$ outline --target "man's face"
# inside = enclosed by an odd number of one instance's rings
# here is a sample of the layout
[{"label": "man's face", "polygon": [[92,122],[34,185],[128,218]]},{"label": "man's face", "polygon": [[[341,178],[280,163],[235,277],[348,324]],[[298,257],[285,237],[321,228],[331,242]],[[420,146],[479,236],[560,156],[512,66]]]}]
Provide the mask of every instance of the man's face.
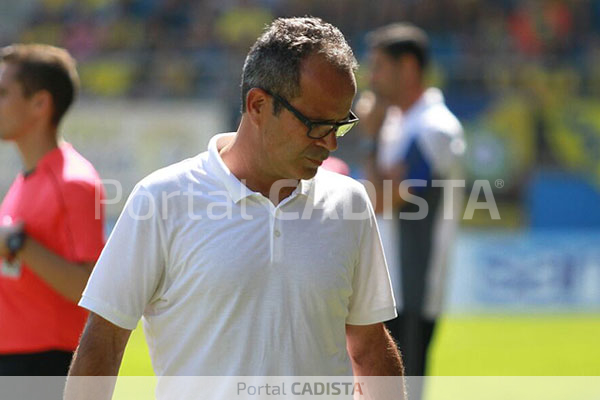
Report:
[{"label": "man's face", "polygon": [[22,136],[27,129],[30,118],[30,100],[24,96],[22,86],[16,79],[17,66],[9,63],[2,63],[0,66],[0,139],[5,140],[14,140]]},{"label": "man's face", "polygon": [[[320,139],[314,139],[307,137],[307,126],[283,106],[278,115],[272,115],[266,123],[263,138],[264,159],[266,172],[276,179],[310,179],[315,175],[320,164],[328,157],[329,153],[337,149],[337,139],[334,132]],[[331,122],[344,120],[348,117],[356,89],[354,77],[352,73],[343,73],[332,66],[319,56],[311,56],[303,62],[301,69],[300,83],[301,95],[293,99],[287,99],[291,105],[312,121],[327,121]],[[277,101],[271,97],[272,102]]]},{"label": "man's face", "polygon": [[403,66],[401,58],[397,60],[379,49],[373,49],[370,54],[370,75],[369,80],[371,89],[378,95],[389,100],[395,98],[403,88],[402,84],[405,77],[403,71]]}]

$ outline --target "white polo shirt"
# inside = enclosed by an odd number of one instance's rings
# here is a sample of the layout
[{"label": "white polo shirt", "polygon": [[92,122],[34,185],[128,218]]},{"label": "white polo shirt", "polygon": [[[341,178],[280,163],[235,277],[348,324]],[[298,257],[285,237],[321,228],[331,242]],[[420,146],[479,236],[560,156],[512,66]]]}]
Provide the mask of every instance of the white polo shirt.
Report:
[{"label": "white polo shirt", "polygon": [[154,370],[157,375],[350,375],[352,371],[346,348],[345,324],[366,325],[393,319],[396,313],[389,277],[373,212],[365,188],[353,179],[321,169],[313,179],[300,182],[294,192],[276,207],[265,197],[248,189],[229,170],[220,157],[217,142],[227,134],[214,136],[207,152],[160,170],[143,179],[133,191],[92,274],[79,304],[121,327],[132,330],[142,316]]}]

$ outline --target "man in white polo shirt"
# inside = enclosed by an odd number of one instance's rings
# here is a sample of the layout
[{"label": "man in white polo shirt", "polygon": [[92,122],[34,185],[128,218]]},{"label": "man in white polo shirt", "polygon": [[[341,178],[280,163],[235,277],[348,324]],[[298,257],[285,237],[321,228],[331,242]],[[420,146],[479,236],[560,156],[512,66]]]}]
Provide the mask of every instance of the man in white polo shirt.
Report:
[{"label": "man in white polo shirt", "polygon": [[[337,146],[337,140],[359,121],[350,110],[356,90],[355,77],[356,61],[340,30],[316,18],[276,19],[250,50],[245,63],[242,80],[242,120],[236,133],[216,135],[205,153],[153,173],[136,186],[102,254],[79,305],[92,311],[69,374],[74,375],[117,375],[124,347],[138,320],[142,317],[156,375],[254,375],[402,375],[402,364],[397,349],[382,322],[396,317],[394,299],[373,213],[364,187],[350,178],[318,168]],[[72,387],[66,396],[76,397]]]}]

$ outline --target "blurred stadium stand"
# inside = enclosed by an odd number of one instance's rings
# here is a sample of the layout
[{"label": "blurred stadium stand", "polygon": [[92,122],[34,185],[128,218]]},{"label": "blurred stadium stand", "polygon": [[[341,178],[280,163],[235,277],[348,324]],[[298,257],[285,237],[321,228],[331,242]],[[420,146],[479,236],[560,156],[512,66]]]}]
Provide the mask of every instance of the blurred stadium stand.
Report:
[{"label": "blurred stadium stand", "polygon": [[[520,226],[533,218],[522,217],[538,205],[534,202],[523,203],[528,199],[530,177],[535,173],[537,185],[546,178],[536,172],[548,168],[574,174],[597,190],[600,183],[600,102],[592,100],[600,97],[600,70],[595,67],[600,59],[600,1],[433,0],[411,1],[379,0],[375,8],[371,2],[359,0],[201,0],[27,0],[0,4],[0,46],[16,42],[42,42],[67,47],[79,61],[85,99],[138,99],[208,101],[223,104],[227,129],[234,129],[239,116],[239,78],[244,56],[256,36],[273,17],[310,14],[322,17],[340,27],[350,40],[360,60],[367,66],[364,33],[382,24],[408,19],[430,32],[435,64],[431,72],[431,82],[444,88],[450,108],[464,121],[470,145],[467,166],[470,181],[477,179],[504,180],[503,188],[493,188],[502,208],[506,210],[505,226]],[[356,144],[357,134],[348,137],[338,154],[357,169],[360,158]],[[492,223],[483,216],[472,223],[478,225]],[[364,88],[367,81],[359,75],[359,85]]]}]

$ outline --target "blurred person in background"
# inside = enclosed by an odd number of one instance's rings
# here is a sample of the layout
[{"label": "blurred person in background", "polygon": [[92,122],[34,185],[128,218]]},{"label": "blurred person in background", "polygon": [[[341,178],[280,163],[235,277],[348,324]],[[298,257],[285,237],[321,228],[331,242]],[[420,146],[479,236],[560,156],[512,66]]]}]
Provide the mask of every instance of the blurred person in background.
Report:
[{"label": "blurred person in background", "polygon": [[87,315],[86,311],[76,305],[104,243],[103,214],[99,201],[104,197],[102,184],[94,167],[69,144],[63,141],[58,131],[61,120],[75,98],[79,82],[74,59],[64,49],[43,45],[14,45],[1,49],[0,57],[0,139],[15,143],[24,167],[13,182],[0,207],[0,375],[42,375],[53,376],[66,375]]},{"label": "blurred person in background", "polygon": [[[465,146],[462,125],[446,106],[441,90],[425,85],[425,73],[429,61],[428,40],[424,31],[410,24],[398,23],[379,28],[368,35],[370,50],[370,80],[371,92],[363,93],[357,105],[363,128],[372,141],[372,155],[368,158],[367,175],[377,190],[375,209],[398,223],[401,294],[399,318],[387,323],[394,338],[398,340],[403,356],[407,376],[425,376],[426,355],[437,318],[441,311],[449,259],[449,251],[456,233],[462,203],[460,191],[453,191],[452,202],[445,198],[443,189],[432,185],[432,180],[453,180],[462,179],[460,167]],[[420,184],[405,191],[399,184],[404,180],[420,180]],[[389,194],[383,190],[383,180],[393,181],[392,190]],[[417,201],[411,195],[418,196],[427,202],[427,210]],[[428,211],[423,215],[418,215],[418,211]],[[393,213],[385,207],[391,205]]]},{"label": "blurred person in background", "polygon": [[[119,219],[96,266],[80,303],[91,312],[69,375],[117,375],[127,341],[142,315],[155,373],[160,376],[260,376],[283,375],[361,376],[402,375],[402,364],[398,351],[382,322],[396,317],[395,304],[372,209],[365,188],[353,179],[319,168],[328,155],[337,149],[337,140],[359,122],[350,109],[356,92],[354,55],[340,30],[317,18],[283,18],[275,20],[253,45],[244,63],[242,81],[242,117],[237,132],[213,136],[205,153],[153,173],[138,184]],[[66,398],[81,399],[90,392],[76,377],[68,380]],[[338,209],[354,206],[366,211],[364,218],[334,217]],[[232,210],[222,217],[210,215],[215,206]],[[157,391],[171,397],[173,393],[159,387]]]},{"label": "blurred person in background", "polygon": [[326,169],[330,171],[349,176],[350,174],[350,168],[348,164],[340,158],[330,156],[325,160],[323,162],[321,167]]}]

